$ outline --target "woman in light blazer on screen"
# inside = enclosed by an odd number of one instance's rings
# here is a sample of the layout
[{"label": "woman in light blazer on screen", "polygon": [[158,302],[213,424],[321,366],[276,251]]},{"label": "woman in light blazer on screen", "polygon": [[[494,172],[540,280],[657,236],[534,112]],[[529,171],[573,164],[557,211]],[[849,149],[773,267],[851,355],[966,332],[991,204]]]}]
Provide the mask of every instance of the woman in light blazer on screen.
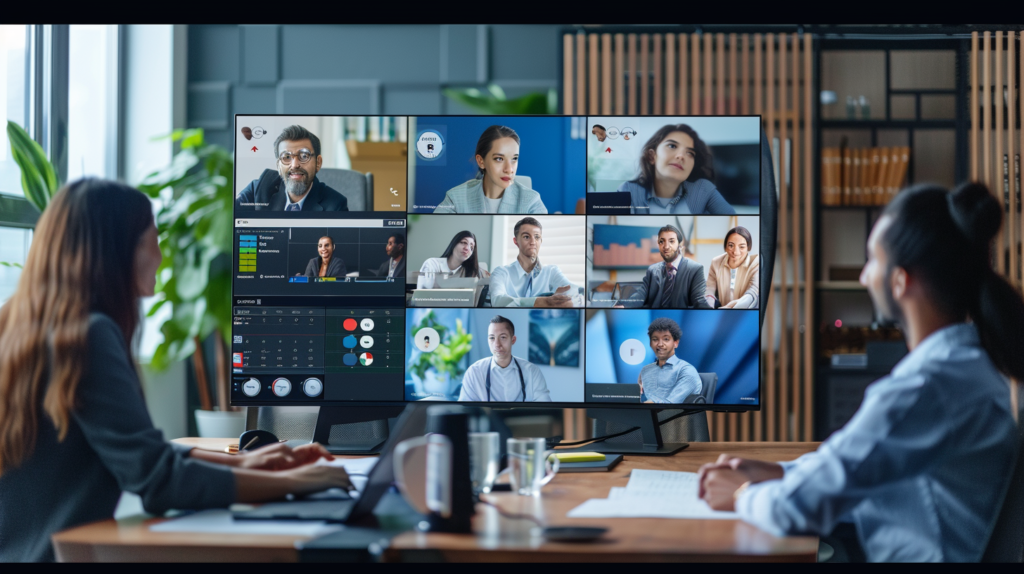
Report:
[{"label": "woman in light blazer on screen", "polygon": [[487,128],[478,141],[475,156],[479,171],[476,179],[468,181],[449,190],[444,199],[433,213],[496,213],[519,214],[544,214],[548,213],[539,193],[515,181],[519,155],[520,140],[515,131],[506,126],[493,125]]},{"label": "woman in light blazer on screen", "polygon": [[759,258],[756,254],[752,255],[748,253],[752,245],[752,236],[745,227],[735,227],[727,232],[724,242],[725,253],[714,258],[709,266],[709,273],[706,284],[706,298],[712,307],[727,309],[753,309],[759,307]]}]

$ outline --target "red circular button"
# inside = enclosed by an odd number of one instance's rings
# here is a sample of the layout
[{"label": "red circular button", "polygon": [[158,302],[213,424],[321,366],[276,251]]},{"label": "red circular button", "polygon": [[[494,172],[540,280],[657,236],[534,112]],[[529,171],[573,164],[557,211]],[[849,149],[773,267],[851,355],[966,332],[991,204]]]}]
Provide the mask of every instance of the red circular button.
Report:
[{"label": "red circular button", "polygon": [[352,331],[357,328],[357,321],[352,318],[348,318],[343,322],[343,326],[345,330]]}]

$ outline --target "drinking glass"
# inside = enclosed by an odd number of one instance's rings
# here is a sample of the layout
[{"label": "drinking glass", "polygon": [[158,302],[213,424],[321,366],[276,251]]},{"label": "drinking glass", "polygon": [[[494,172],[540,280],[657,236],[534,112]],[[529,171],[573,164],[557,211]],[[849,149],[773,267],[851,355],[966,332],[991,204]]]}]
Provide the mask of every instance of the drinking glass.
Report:
[{"label": "drinking glass", "polygon": [[470,432],[469,436],[470,474],[474,494],[487,493],[491,492],[499,471],[500,453],[500,436],[498,432]]},{"label": "drinking glass", "polygon": [[518,494],[527,496],[539,494],[542,487],[552,480],[559,468],[559,461],[555,455],[554,451],[546,449],[546,438],[509,438],[507,442],[507,446],[511,486]]}]

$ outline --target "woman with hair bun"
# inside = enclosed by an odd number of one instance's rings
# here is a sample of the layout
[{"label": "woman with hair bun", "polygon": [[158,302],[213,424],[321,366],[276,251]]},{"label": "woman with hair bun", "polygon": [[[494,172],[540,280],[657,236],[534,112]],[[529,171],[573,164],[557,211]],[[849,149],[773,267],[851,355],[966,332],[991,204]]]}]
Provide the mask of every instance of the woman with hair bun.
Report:
[{"label": "woman with hair bun", "polygon": [[965,184],[952,192],[925,184],[904,191],[887,206],[868,238],[868,259],[861,276],[881,320],[896,323],[903,329],[910,352],[889,374],[867,387],[862,405],[850,421],[812,452],[792,462],[779,464],[722,455],[716,463],[701,467],[700,494],[714,509],[735,509],[742,519],[778,535],[802,533],[829,535],[855,561],[980,561],[1009,485],[1016,446],[1016,430],[1007,378],[1024,380],[1024,302],[1018,292],[993,270],[991,245],[1003,218],[999,202],[980,184]]}]

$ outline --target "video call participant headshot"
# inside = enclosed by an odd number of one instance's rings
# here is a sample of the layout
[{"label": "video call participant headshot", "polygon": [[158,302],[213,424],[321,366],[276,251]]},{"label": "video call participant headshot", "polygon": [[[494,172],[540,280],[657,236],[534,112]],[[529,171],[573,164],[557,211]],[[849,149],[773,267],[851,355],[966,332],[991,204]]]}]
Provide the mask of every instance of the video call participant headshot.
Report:
[{"label": "video call participant headshot", "polygon": [[676,226],[666,225],[659,230],[658,245],[663,262],[652,265],[648,268],[641,285],[630,298],[620,302],[624,306],[651,308],[655,309],[662,308],[687,309],[692,308],[711,308],[704,296],[707,290],[703,267],[699,264],[684,257],[685,246],[682,233]]},{"label": "video call participant headshot", "polygon": [[435,209],[433,213],[475,213],[544,214],[548,213],[539,193],[524,186],[515,180],[520,150],[520,138],[514,130],[506,126],[493,125],[485,129],[478,142],[475,153],[475,159],[478,166],[478,174],[476,178],[449,190],[444,199]]},{"label": "video call participant headshot", "polygon": [[348,211],[347,200],[343,194],[329,187],[317,179],[316,174],[322,167],[321,145],[318,137],[301,126],[293,125],[284,129],[273,144],[278,167],[265,170],[261,176],[246,186],[236,199],[236,209],[246,209],[276,211]]},{"label": "video call participant headshot", "polygon": [[389,238],[385,248],[388,258],[375,273],[375,276],[389,278],[398,278],[404,281],[406,264],[405,259],[405,237],[403,233],[395,232]]},{"label": "video call participant headshot", "polygon": [[417,281],[417,289],[434,289],[439,287],[438,281],[447,277],[456,277],[485,278],[491,276],[486,270],[482,269],[478,260],[476,245],[476,237],[471,231],[465,230],[455,235],[441,257],[427,259],[420,268],[420,276]]},{"label": "video call participant headshot", "polygon": [[539,260],[539,254],[542,242],[542,227],[539,221],[532,217],[526,217],[515,224],[513,241],[520,251],[516,260],[509,264],[495,268],[491,276],[490,289],[490,299],[493,307],[573,307],[573,296],[578,290],[555,265],[542,266]]},{"label": "video call participant headshot", "polygon": [[753,309],[759,307],[759,256],[748,254],[753,245],[751,233],[745,228],[738,226],[728,231],[724,243],[725,253],[715,257],[709,267],[706,299],[711,307],[726,309]]},{"label": "video call participant headshot", "polygon": [[638,378],[641,392],[641,402],[649,403],[682,404],[690,395],[702,392],[702,383],[697,371],[693,366],[677,357],[676,353],[682,334],[681,329],[675,321],[662,317],[654,320],[648,327],[648,333],[651,348],[656,357],[656,361],[643,367]]},{"label": "video call participant headshot", "polygon": [[728,215],[735,214],[735,210],[718,191],[714,183],[713,157],[707,146],[690,126],[683,124],[663,126],[644,144],[639,161],[640,170],[636,179],[624,182],[617,191],[631,193],[631,214],[696,214]]},{"label": "video call participant headshot", "polygon": [[821,443],[817,450],[790,462],[776,463],[722,455],[716,463],[704,465],[699,476],[701,497],[715,510],[735,510],[741,519],[775,535],[800,534],[830,535],[829,545],[839,544],[852,560],[975,562],[981,560],[1010,484],[1017,442],[1010,381],[1024,379],[1021,326],[1024,322],[1024,303],[1019,292],[992,268],[992,244],[1004,218],[1000,201],[981,184],[966,184],[952,191],[926,184],[901,191],[882,212],[867,240],[868,259],[860,277],[881,320],[901,326],[910,352],[887,375],[868,386],[861,405],[848,423]]},{"label": "video call participant headshot", "polygon": [[324,236],[319,239],[317,246],[319,255],[310,260],[303,275],[307,277],[326,277],[345,278],[347,271],[346,267],[342,258],[334,256],[335,248],[334,240],[328,236]]},{"label": "video call participant headshot", "polygon": [[607,132],[603,125],[595,124],[592,129],[592,134],[596,136],[598,142],[604,142],[607,137]]},{"label": "video call participant headshot", "polygon": [[458,401],[493,402],[550,402],[551,398],[545,379],[539,368],[528,361],[512,354],[512,349],[516,341],[514,324],[507,318],[499,315],[492,318],[488,327],[488,343],[492,356],[475,362],[465,372]]}]

